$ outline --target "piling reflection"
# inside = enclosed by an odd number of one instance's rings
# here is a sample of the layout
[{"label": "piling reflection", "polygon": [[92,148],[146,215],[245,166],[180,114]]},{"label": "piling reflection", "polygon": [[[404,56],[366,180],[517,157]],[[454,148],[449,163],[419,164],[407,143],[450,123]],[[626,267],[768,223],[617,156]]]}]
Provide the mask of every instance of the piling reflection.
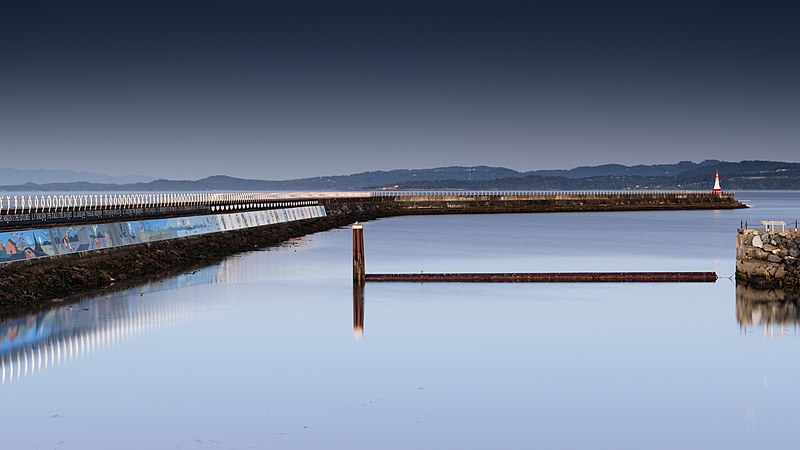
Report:
[{"label": "piling reflection", "polygon": [[764,335],[770,337],[778,337],[784,335],[790,330],[793,334],[797,334],[797,326],[800,321],[800,297],[789,294],[782,290],[767,290],[753,289],[737,283],[736,290],[736,317],[739,324],[745,331],[758,330]]},{"label": "piling reflection", "polygon": [[360,283],[354,283],[353,288],[353,335],[358,341],[362,338],[364,330],[365,309],[364,300],[364,285]]}]

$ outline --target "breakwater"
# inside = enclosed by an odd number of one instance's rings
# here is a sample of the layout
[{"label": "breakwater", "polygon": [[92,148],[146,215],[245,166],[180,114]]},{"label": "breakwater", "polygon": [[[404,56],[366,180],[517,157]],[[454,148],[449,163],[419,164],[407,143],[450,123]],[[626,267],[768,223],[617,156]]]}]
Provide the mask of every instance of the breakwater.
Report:
[{"label": "breakwater", "polygon": [[112,194],[31,196],[0,194],[0,231],[68,225],[197,216],[222,213],[256,211],[303,206],[354,207],[386,215],[413,214],[503,213],[656,210],[695,209],[730,209],[747,207],[736,200],[734,193],[686,192],[682,191],[646,192],[572,192],[476,191],[454,192],[439,191],[423,192],[386,192],[225,193],[207,194]]},{"label": "breakwater", "polygon": [[736,245],[736,282],[751,287],[761,289],[784,289],[795,293],[800,292],[800,232],[797,228],[765,229],[744,228],[738,230]]},{"label": "breakwater", "polygon": [[462,192],[393,193],[386,192],[319,199],[319,204],[324,205],[329,214],[366,214],[378,217],[386,217],[404,215],[475,214],[576,212],[677,210],[710,209],[728,209],[747,208],[744,204],[736,200],[734,194],[726,193],[722,195],[705,192],[610,192],[606,193],[592,192]]},{"label": "breakwater", "polygon": [[[0,266],[0,316],[47,307],[51,300],[140,279],[156,274],[178,273],[188,267],[213,263],[230,254],[276,244],[295,237],[383,217],[420,214],[561,212],[702,209],[728,209],[746,207],[730,195],[684,192],[658,193],[572,193],[474,192],[358,193],[213,194],[209,195],[120,197],[104,202],[98,194],[96,204],[60,203],[56,206],[25,202],[5,200],[0,211],[0,231],[11,234],[29,231],[34,235],[20,244],[17,236],[11,240],[16,250],[30,248],[36,257],[37,241],[43,252],[47,245],[58,246],[60,236],[62,249],[77,244],[74,251],[33,258],[19,257]],[[326,212],[324,217],[297,217],[294,221],[252,223],[256,225],[227,230],[222,228],[201,234],[176,234],[167,238],[107,247],[105,235],[95,231],[94,225],[109,224],[147,220],[184,221],[191,223],[201,216],[265,212],[296,207],[320,208]],[[63,238],[65,226],[68,237],[65,245]],[[39,220],[38,226],[31,226],[31,220]],[[77,234],[82,226],[87,233]],[[127,220],[113,220],[118,215]],[[100,236],[102,248],[96,244]],[[76,233],[70,236],[69,227]]]},{"label": "breakwater", "polygon": [[731,209],[747,207],[736,200],[733,193],[715,194],[708,192],[552,192],[458,193],[437,192],[433,193],[411,193],[396,195],[388,193],[378,196],[374,199],[388,202],[392,210],[405,215],[420,214],[506,213],[558,212],[621,211],[710,209]]}]

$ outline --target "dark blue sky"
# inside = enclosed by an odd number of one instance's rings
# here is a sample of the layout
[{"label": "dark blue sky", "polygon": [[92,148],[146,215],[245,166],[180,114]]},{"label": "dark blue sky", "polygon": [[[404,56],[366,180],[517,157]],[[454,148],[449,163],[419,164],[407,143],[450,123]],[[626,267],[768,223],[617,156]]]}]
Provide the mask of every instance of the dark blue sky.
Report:
[{"label": "dark blue sky", "polygon": [[526,170],[607,163],[642,164],[711,159],[773,159],[800,161],[800,11],[793,1],[657,2],[500,2],[371,1],[360,3],[313,2],[95,1],[13,1],[0,4],[0,167],[76,169],[116,174],[136,173],[165,178],[198,178],[214,174],[274,179],[397,168],[487,164]]}]

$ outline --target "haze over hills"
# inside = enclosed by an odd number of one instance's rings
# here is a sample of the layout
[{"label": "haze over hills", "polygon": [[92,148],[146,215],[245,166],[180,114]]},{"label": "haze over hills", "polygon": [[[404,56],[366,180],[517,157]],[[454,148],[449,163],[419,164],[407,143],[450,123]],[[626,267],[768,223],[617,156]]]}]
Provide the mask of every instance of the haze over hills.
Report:
[{"label": "haze over hills", "polygon": [[579,167],[567,170],[542,170],[521,172],[506,168],[482,166],[466,167],[457,166],[428,169],[404,169],[364,172],[355,174],[276,181],[247,179],[218,175],[196,180],[164,180],[142,181],[130,183],[69,181],[50,183],[30,183],[14,184],[3,181],[0,190],[9,191],[202,191],[225,190],[261,191],[299,190],[332,191],[387,189],[414,190],[426,189],[547,190],[657,189],[709,189],[716,171],[720,171],[725,189],[774,189],[783,190],[800,189],[800,163],[772,161],[751,161],[731,162],[708,160],[699,163],[684,161],[674,164],[624,166],[616,164]]},{"label": "haze over hills", "polygon": [[113,176],[82,171],[41,169],[25,170],[6,167],[0,167],[0,183],[3,185],[14,185],[28,183],[44,184],[53,183],[84,182],[97,183],[120,184],[147,182],[154,181],[153,177],[137,175]]}]

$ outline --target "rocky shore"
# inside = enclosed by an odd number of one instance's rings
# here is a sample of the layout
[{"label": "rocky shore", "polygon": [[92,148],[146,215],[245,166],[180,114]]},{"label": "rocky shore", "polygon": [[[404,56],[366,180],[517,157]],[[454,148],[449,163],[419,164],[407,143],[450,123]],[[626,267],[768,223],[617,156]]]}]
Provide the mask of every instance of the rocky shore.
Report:
[{"label": "rocky shore", "polygon": [[736,281],[742,284],[760,289],[782,289],[793,293],[800,292],[800,230],[795,229],[779,230],[749,229],[739,229],[737,238]]}]

